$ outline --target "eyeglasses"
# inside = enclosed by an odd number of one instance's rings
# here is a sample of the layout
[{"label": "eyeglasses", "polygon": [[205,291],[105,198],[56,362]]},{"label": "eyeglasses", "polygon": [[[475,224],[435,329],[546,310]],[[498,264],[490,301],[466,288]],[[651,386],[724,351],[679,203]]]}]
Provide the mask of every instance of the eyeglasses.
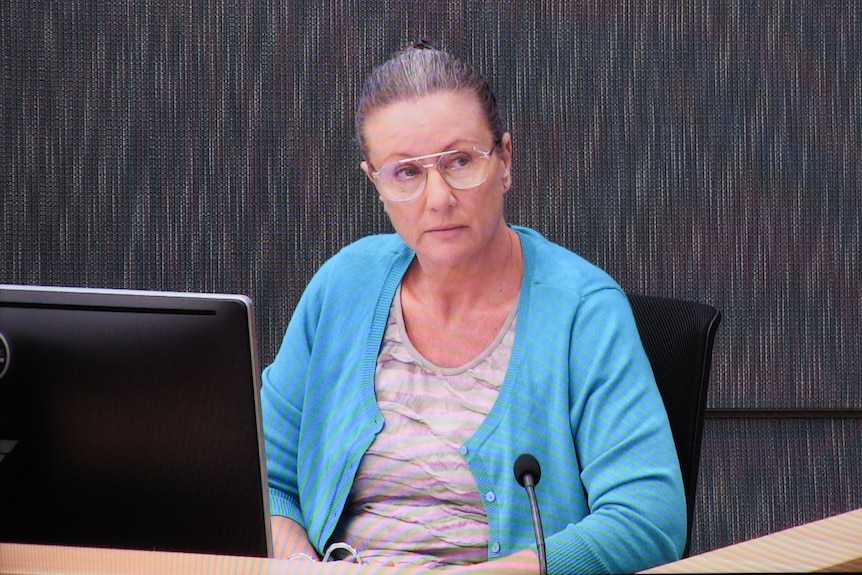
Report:
[{"label": "eyeglasses", "polygon": [[388,199],[395,202],[407,201],[417,197],[424,191],[427,179],[427,170],[435,166],[447,184],[456,189],[462,190],[477,187],[486,181],[489,173],[491,151],[484,151],[475,147],[468,149],[457,149],[400,160],[383,165],[379,170],[372,171],[371,175],[379,192]]}]

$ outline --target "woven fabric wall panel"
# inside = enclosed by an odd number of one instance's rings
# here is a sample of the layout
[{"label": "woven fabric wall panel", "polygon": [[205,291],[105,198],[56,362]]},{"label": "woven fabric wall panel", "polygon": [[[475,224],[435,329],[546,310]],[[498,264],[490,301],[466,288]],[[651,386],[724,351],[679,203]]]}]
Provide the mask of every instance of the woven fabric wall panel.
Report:
[{"label": "woven fabric wall panel", "polygon": [[[493,81],[515,140],[514,186],[507,207],[510,222],[530,225],[607,269],[630,291],[706,301],[725,314],[716,347],[709,405],[724,408],[862,408],[862,304],[862,149],[862,9],[856,1],[735,2],[440,0],[412,4],[385,0],[310,2],[31,0],[3,0],[0,14],[0,282],[247,293],[256,301],[262,365],[272,360],[295,302],[315,269],[338,248],[362,235],[391,230],[375,194],[359,170],[351,116],[361,80],[373,65],[410,40],[425,37],[474,62]],[[707,497],[725,487],[705,485]]]},{"label": "woven fabric wall panel", "polygon": [[705,428],[692,540],[692,554],[721,547],[862,507],[862,484],[858,479],[862,464],[862,418],[824,418],[810,419],[801,418],[773,419],[708,419]]}]

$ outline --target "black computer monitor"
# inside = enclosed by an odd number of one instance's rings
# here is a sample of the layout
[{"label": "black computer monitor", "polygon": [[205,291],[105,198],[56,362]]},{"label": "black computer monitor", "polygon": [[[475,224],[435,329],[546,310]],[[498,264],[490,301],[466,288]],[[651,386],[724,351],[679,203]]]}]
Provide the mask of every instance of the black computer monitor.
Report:
[{"label": "black computer monitor", "polygon": [[271,551],[267,489],[259,401],[259,383],[251,302],[242,296],[14,286],[0,287],[0,541],[12,542],[193,552],[266,557]]}]

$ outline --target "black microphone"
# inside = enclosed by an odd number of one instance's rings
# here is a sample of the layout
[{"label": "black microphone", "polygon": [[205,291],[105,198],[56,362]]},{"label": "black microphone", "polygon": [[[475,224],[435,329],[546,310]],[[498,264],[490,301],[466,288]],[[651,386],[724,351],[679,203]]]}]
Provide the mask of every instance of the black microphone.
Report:
[{"label": "black microphone", "polygon": [[526,489],[529,499],[536,542],[541,575],[547,575],[547,562],[544,536],[537,498],[535,492],[535,486],[539,483],[541,476],[541,470],[539,462],[532,454],[521,454],[514,463],[514,474],[518,483]]}]

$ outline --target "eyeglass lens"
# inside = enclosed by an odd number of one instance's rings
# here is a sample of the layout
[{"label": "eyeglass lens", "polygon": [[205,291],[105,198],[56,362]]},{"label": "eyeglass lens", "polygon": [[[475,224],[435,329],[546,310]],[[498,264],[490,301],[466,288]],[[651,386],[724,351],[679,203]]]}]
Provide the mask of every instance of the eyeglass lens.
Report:
[{"label": "eyeglass lens", "polygon": [[[435,166],[449,185],[457,189],[468,189],[484,183],[488,172],[488,153],[475,150],[455,150],[429,156],[423,164],[423,158],[404,160],[384,165],[377,173],[378,187],[383,194],[394,200],[405,200],[417,196],[423,191],[427,177],[427,169]],[[433,156],[438,156],[436,162],[433,161]]]}]

